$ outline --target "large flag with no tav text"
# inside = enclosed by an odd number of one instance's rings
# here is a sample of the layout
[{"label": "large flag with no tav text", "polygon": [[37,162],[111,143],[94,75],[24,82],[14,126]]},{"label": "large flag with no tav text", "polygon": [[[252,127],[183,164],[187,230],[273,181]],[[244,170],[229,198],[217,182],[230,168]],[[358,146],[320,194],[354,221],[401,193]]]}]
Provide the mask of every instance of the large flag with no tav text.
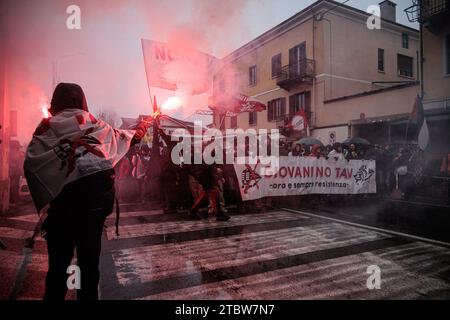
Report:
[{"label": "large flag with no tav text", "polygon": [[147,81],[149,87],[156,87],[171,90],[181,90],[193,94],[200,94],[210,91],[213,75],[220,65],[220,60],[206,53],[197,50],[187,45],[177,45],[151,40],[142,39],[142,45]]}]

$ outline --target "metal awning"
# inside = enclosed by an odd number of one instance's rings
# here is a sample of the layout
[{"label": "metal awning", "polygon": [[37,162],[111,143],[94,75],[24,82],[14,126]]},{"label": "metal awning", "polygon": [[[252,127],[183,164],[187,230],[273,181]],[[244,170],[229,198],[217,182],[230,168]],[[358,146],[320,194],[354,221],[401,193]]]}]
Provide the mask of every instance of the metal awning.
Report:
[{"label": "metal awning", "polygon": [[405,123],[408,121],[410,114],[406,113],[405,114],[391,115],[384,116],[359,119],[350,120],[348,124],[352,126],[359,125],[364,125],[380,123],[394,123],[396,124]]}]

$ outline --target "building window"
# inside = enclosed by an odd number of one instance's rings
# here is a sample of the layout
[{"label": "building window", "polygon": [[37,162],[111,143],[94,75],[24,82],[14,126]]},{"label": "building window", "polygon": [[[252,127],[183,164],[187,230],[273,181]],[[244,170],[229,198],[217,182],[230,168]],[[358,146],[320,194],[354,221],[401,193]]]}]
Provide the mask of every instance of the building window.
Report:
[{"label": "building window", "polygon": [[409,35],[406,33],[402,33],[402,48],[408,49],[409,47]]},{"label": "building window", "polygon": [[450,34],[447,34],[445,38],[445,67],[446,75],[450,75]]},{"label": "building window", "polygon": [[256,85],[256,76],[257,78],[256,71],[256,65],[249,67],[249,85],[252,86]]},{"label": "building window", "polygon": [[255,111],[253,112],[249,112],[249,125],[256,125],[257,123],[257,112]]},{"label": "building window", "polygon": [[385,71],[384,62],[384,49],[380,49],[379,47],[378,52],[378,71],[382,71],[383,72]]},{"label": "building window", "polygon": [[232,116],[231,119],[231,128],[236,129],[237,127],[237,116]]},{"label": "building window", "polygon": [[396,56],[398,57],[397,61],[398,71],[398,75],[403,76],[409,77],[413,77],[413,59],[414,58],[399,54]]},{"label": "building window", "polygon": [[303,42],[303,43],[294,47],[289,50],[289,72],[292,77],[300,76],[305,74],[305,70],[306,66],[305,62],[306,58],[306,42]]},{"label": "building window", "polygon": [[278,77],[280,75],[282,66],[282,57],[281,53],[272,57],[272,78]]},{"label": "building window", "polygon": [[310,112],[310,92],[304,92],[302,93],[296,94],[289,97],[289,113],[290,117],[291,117],[297,113],[298,111],[302,109],[308,115]]},{"label": "building window", "polygon": [[268,121],[270,121],[279,120],[284,118],[286,114],[286,99],[284,98],[280,98],[278,99],[272,100],[268,102]]}]

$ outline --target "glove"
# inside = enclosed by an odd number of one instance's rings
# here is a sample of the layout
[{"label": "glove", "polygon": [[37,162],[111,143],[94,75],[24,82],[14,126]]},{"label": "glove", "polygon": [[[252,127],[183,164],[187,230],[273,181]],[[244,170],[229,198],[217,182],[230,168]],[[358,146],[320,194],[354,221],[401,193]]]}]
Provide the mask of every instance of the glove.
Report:
[{"label": "glove", "polygon": [[133,145],[139,143],[143,138],[147,132],[151,122],[145,120],[141,120],[137,125],[135,129],[136,130],[132,140],[131,145]]}]

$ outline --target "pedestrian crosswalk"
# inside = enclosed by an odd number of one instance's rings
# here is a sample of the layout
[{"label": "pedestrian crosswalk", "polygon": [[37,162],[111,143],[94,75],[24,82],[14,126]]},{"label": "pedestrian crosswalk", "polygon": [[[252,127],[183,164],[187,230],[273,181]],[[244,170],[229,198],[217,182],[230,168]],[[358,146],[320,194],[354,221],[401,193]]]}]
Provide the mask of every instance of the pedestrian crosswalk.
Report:
[{"label": "pedestrian crosswalk", "polygon": [[[212,217],[201,220],[191,220],[185,213],[167,214],[155,207],[144,208],[128,205],[121,215],[120,236],[115,235],[113,214],[107,219],[102,251],[100,293],[102,299],[336,299],[399,299],[450,298],[450,251],[448,247],[424,242],[405,236],[394,235],[382,230],[372,230],[310,215],[282,210],[258,213],[236,214],[228,222],[221,222]],[[33,235],[36,217],[30,214],[13,216],[0,220],[0,235],[8,245],[7,250],[0,250],[0,270],[3,279],[0,291],[1,299],[42,299],[47,263],[45,241],[37,235],[33,247],[26,247],[26,240]],[[367,271],[369,266],[380,267],[381,289],[369,289],[366,284],[370,275]],[[75,292],[70,292],[68,298],[75,299]]]},{"label": "pedestrian crosswalk", "polygon": [[[378,250],[373,252],[342,257],[268,272],[235,279],[231,279],[215,283],[200,285],[143,297],[141,299],[259,299],[409,299],[432,298],[448,298],[449,284],[440,279],[429,275],[421,275],[404,269],[401,264],[393,263],[388,259],[377,257],[385,251]],[[367,265],[378,264],[382,271],[382,280],[380,290],[369,290],[366,285],[368,275],[366,273]],[[408,250],[411,245],[399,246],[397,251]]]},{"label": "pedestrian crosswalk", "polygon": [[12,215],[0,218],[0,238],[6,246],[5,250],[0,250],[0,299],[42,299],[44,285],[43,281],[47,268],[47,258],[44,240],[35,234],[36,225],[39,220],[38,214],[29,213],[33,210],[27,206],[25,211]]},{"label": "pedestrian crosswalk", "polygon": [[[281,210],[255,214],[234,215],[229,222],[218,222],[214,219],[191,221],[180,215],[176,215],[169,221],[160,222],[157,214],[142,220],[137,215],[122,228],[120,238],[109,230],[103,269],[114,269],[114,275],[107,279],[103,278],[103,298],[116,299],[368,299],[389,299],[450,298],[450,252],[448,248],[378,231]],[[374,265],[381,269],[381,288],[372,290],[367,287],[367,268]]]},{"label": "pedestrian crosswalk", "polygon": [[130,225],[120,227],[120,237],[116,236],[115,231],[111,228],[107,230],[107,237],[109,240],[147,236],[159,234],[166,234],[211,229],[215,227],[226,226],[243,226],[258,223],[264,223],[302,219],[309,219],[306,217],[299,218],[292,214],[288,213],[279,212],[277,213],[249,214],[245,215],[235,216],[234,219],[226,223],[218,221],[215,219],[207,219],[202,221],[181,219],[178,221],[173,221],[161,223],[141,223]]},{"label": "pedestrian crosswalk", "polygon": [[120,250],[113,250],[112,253],[118,275],[119,282],[124,285],[131,281],[145,282],[166,277],[171,277],[193,273],[193,266],[196,266],[196,270],[211,270],[226,267],[243,265],[247,263],[285,257],[312,251],[331,248],[384,238],[380,234],[368,234],[360,230],[356,230],[350,235],[344,235],[337,240],[332,242],[323,237],[316,238],[318,234],[336,235],[344,231],[342,226],[334,224],[290,228],[266,231],[216,238],[177,243],[164,244],[159,246],[149,246]]}]

